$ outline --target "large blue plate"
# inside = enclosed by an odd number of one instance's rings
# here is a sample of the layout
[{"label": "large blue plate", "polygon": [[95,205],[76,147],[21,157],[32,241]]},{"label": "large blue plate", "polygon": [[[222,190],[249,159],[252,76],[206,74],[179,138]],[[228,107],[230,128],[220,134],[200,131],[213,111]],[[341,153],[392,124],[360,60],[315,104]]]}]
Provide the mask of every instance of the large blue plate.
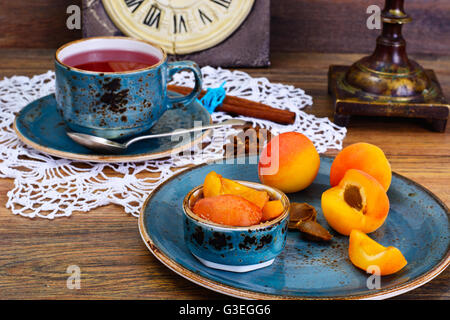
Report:
[{"label": "large blue plate", "polygon": [[382,277],[380,289],[369,289],[375,282],[369,279],[370,275],[354,267],[348,259],[348,237],[339,235],[328,227],[321,211],[320,200],[322,192],[329,188],[329,172],[332,159],[322,156],[319,173],[313,184],[304,191],[288,195],[291,202],[306,202],[314,206],[318,211],[318,221],[335,236],[330,243],[319,243],[305,240],[295,231],[289,231],[286,248],[270,267],[242,274],[207,268],[192,256],[183,240],[182,211],[182,200],[189,190],[203,183],[204,176],[212,170],[228,178],[258,182],[256,158],[247,158],[245,164],[224,164],[212,163],[191,168],[175,176],[158,187],[148,198],[141,212],[139,223],[140,232],[148,248],[161,262],[180,275],[200,285],[228,295],[244,298],[267,299],[352,299],[386,298],[409,291],[429,281],[445,269],[450,262],[449,251],[449,210],[443,203],[427,190],[407,178],[394,174],[388,194],[391,206],[390,212],[384,225],[370,236],[381,244],[395,246],[401,250],[409,264],[396,274]]},{"label": "large blue plate", "polygon": [[[195,144],[200,142],[211,131],[206,131],[202,134],[196,135],[194,139],[172,139],[168,137],[139,141],[132,145],[124,152],[117,155],[99,154],[80,145],[71,140],[66,134],[66,127],[61,115],[57,112],[55,96],[52,94],[36,100],[24,107],[15,118],[14,128],[19,138],[26,144],[40,151],[59,157],[77,160],[85,160],[95,162],[113,162],[140,161],[161,158],[168,156],[173,152],[180,152],[190,148]],[[172,131],[176,129],[194,127],[194,123],[198,121],[205,125],[210,124],[212,120],[206,109],[199,102],[194,102],[190,105],[167,110],[158,121],[146,134],[153,134]],[[170,91],[170,96],[179,94]]]}]

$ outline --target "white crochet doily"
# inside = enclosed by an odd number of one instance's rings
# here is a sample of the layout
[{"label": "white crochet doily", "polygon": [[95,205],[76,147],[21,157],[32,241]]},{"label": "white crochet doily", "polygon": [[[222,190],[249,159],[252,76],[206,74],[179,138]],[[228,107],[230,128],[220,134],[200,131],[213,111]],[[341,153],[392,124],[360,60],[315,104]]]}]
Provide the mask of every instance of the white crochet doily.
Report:
[{"label": "white crochet doily", "polygon": [[[209,160],[223,158],[224,146],[237,131],[228,129],[215,129],[208,140],[209,144],[201,150],[196,147],[189,153],[161,160],[152,160],[141,162],[116,163],[112,164],[75,161],[53,157],[30,148],[18,140],[12,126],[16,114],[26,105],[36,99],[54,92],[54,71],[28,78],[24,76],[14,76],[0,81],[0,177],[14,179],[14,188],[8,192],[8,200],[6,205],[13,213],[32,218],[37,217],[51,219],[64,216],[69,216],[74,212],[86,212],[94,208],[109,204],[121,205],[127,213],[137,216],[145,199],[154,188],[174,174],[177,168],[183,169],[190,164],[198,164]],[[219,87],[224,81],[227,94],[257,101],[282,109],[289,109],[297,114],[296,122],[291,125],[281,125],[268,121],[244,117],[240,117],[271,131],[274,135],[290,131],[302,132],[312,140],[320,154],[329,149],[341,149],[346,129],[335,125],[326,118],[319,118],[301,111],[306,105],[312,105],[312,98],[302,90],[288,85],[270,83],[266,78],[253,78],[244,72],[204,67],[202,71],[204,79],[204,88]],[[173,84],[193,87],[194,83],[190,74],[186,72],[175,74]],[[214,121],[222,121],[232,117],[221,112],[217,112],[212,115]],[[147,173],[155,173],[157,178],[149,178]]]}]

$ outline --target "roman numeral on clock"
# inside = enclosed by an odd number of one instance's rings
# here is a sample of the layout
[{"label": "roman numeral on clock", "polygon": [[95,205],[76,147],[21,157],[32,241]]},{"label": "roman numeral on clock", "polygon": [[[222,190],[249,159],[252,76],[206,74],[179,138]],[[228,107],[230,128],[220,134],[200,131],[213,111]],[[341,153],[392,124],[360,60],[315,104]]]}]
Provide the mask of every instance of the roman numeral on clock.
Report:
[{"label": "roman numeral on clock", "polygon": [[223,7],[227,9],[230,7],[232,0],[210,0],[210,1]]},{"label": "roman numeral on clock", "polygon": [[125,4],[131,9],[133,14],[140,6],[144,1],[145,0],[125,0]]},{"label": "roman numeral on clock", "polygon": [[201,9],[198,9],[198,12],[201,19],[204,25],[208,24],[206,23],[211,23],[212,21],[212,19],[205,14]]},{"label": "roman numeral on clock", "polygon": [[183,15],[179,14],[181,15],[174,14],[173,17],[174,34],[178,33],[187,32],[187,29],[185,20],[183,16]]},{"label": "roman numeral on clock", "polygon": [[143,22],[146,25],[150,27],[155,26],[158,30],[161,17],[161,9],[154,5],[152,5],[145,18]]}]

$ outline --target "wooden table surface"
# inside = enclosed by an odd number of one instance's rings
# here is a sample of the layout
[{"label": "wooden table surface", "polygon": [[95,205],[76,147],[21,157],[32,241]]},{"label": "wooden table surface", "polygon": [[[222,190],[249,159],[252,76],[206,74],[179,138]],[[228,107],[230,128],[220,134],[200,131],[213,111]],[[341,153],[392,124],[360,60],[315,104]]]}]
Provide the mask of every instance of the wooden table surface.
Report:
[{"label": "wooden table surface", "polygon": [[[179,276],[164,266],[151,255],[140,238],[136,218],[125,213],[120,206],[113,205],[105,206],[86,213],[74,213],[70,218],[59,218],[55,220],[31,219],[13,215],[5,206],[8,192],[13,186],[12,179],[0,179],[0,299],[223,299],[227,297],[198,286]],[[376,144],[385,151],[394,171],[414,180],[430,190],[449,206],[450,202],[450,129],[445,133],[429,132],[422,121],[401,119],[356,118],[350,124],[344,146],[360,141]],[[272,82],[280,82],[302,88],[308,94],[313,96],[314,104],[304,110],[321,117],[332,116],[332,105],[327,93],[327,72],[329,64],[351,64],[362,55],[352,54],[272,53],[272,67],[265,69],[245,69],[253,76],[266,77]],[[2,49],[0,53],[0,80],[5,76],[39,74],[53,68],[52,58],[54,50],[44,49]],[[395,299],[450,299],[450,271],[447,269],[432,281]],[[424,67],[435,70],[446,96],[450,98],[450,57],[414,56]],[[81,270],[81,290],[70,290],[65,286],[68,276],[66,272],[68,265],[78,265]],[[331,150],[326,154],[335,155],[338,150]]]}]

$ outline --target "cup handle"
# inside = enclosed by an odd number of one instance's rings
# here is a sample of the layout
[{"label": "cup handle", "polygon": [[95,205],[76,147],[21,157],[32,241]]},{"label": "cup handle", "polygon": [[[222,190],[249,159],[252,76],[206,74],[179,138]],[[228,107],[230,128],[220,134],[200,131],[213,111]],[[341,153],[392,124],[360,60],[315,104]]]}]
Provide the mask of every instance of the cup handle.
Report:
[{"label": "cup handle", "polygon": [[195,62],[189,61],[178,61],[174,62],[168,62],[168,78],[171,79],[174,74],[181,71],[186,70],[192,71],[194,75],[195,79],[195,86],[191,92],[187,96],[169,97],[168,98],[169,109],[174,103],[181,103],[185,105],[188,105],[194,101],[198,96],[201,92],[202,88],[202,76],[201,71],[199,67]]}]

